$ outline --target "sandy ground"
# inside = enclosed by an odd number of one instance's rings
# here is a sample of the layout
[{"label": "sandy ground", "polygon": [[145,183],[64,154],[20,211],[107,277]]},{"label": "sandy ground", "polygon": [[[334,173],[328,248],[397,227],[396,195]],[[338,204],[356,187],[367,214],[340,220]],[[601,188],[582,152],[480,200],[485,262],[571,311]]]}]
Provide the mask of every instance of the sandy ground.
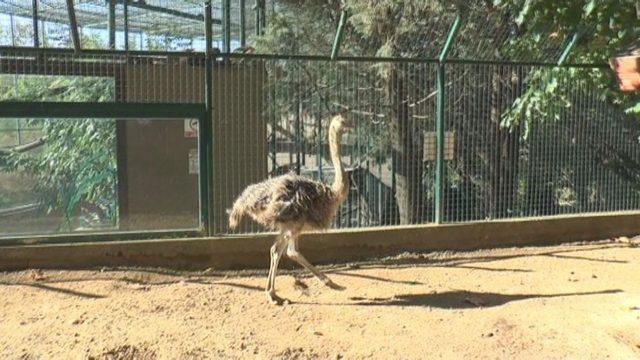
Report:
[{"label": "sandy ground", "polygon": [[266,272],[223,273],[211,270],[195,273],[153,269],[101,269],[93,271],[30,271],[0,274],[0,359],[294,359],[425,359],[429,358],[468,359],[640,359],[640,248],[631,241],[485,251],[464,253],[408,254],[368,262],[324,267],[334,281],[348,288],[343,291],[330,290],[302,271],[284,271],[276,285],[280,295],[291,300],[291,304],[280,306],[267,305],[263,290]]}]

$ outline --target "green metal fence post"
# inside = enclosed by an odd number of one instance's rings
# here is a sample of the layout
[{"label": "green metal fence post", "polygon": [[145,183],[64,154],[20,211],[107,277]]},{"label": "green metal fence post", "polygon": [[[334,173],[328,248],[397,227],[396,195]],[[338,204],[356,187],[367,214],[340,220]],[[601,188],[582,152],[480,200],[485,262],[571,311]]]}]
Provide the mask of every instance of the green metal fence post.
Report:
[{"label": "green metal fence post", "polygon": [[443,222],[444,202],[445,161],[444,159],[445,125],[445,62],[452,43],[458,31],[460,24],[462,18],[458,14],[452,24],[445,43],[441,51],[438,59],[437,74],[437,102],[436,125],[436,162],[435,187],[435,194],[434,198],[435,208],[435,222],[439,224]]},{"label": "green metal fence post", "polygon": [[39,19],[38,10],[38,0],[32,0],[32,20],[34,32],[33,30],[33,44],[36,48],[40,46],[39,33],[39,28],[38,17]]},{"label": "green metal fence post", "polygon": [[331,59],[334,60],[337,58],[339,51],[343,35],[344,27],[346,22],[347,14],[347,9],[342,9],[341,14],[338,25],[332,48]]},{"label": "green metal fence post", "polygon": [[129,0],[124,0],[123,4],[124,28],[124,47],[125,51],[129,51],[129,23],[128,10],[128,6]]},{"label": "green metal fence post", "polygon": [[255,13],[255,35],[259,36],[262,34],[261,31],[261,15],[260,4],[261,0],[256,0],[255,3],[254,7]]},{"label": "green metal fence post", "polygon": [[571,38],[560,57],[557,63],[558,66],[563,66],[571,51],[573,47],[577,41],[580,35],[580,34],[577,30],[572,36]]},{"label": "green metal fence post", "polygon": [[116,48],[115,44],[116,40],[116,0],[110,0],[108,5],[109,9],[108,20],[109,44],[109,49],[114,49]]},{"label": "green metal fence post", "polygon": [[205,56],[205,119],[201,122],[200,133],[200,161],[201,167],[200,171],[201,191],[201,216],[205,231],[209,236],[213,235],[214,228],[213,205],[213,119],[213,78],[212,43],[213,39],[212,30],[212,15],[211,0],[205,1],[205,35],[206,39]]},{"label": "green metal fence post", "polygon": [[240,5],[240,11],[239,15],[240,19],[240,43],[241,47],[245,47],[246,45],[246,7],[245,0],[240,0],[239,7]]},{"label": "green metal fence post", "polygon": [[223,17],[222,21],[223,31],[223,51],[227,54],[231,52],[231,31],[230,8],[230,0],[222,0],[222,13]]}]

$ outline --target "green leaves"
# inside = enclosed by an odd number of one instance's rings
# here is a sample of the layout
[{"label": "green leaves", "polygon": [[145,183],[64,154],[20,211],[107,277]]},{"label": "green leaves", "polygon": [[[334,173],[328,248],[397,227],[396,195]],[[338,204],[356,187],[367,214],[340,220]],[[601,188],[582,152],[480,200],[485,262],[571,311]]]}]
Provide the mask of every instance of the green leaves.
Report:
[{"label": "green leaves", "polygon": [[[66,220],[60,225],[71,231],[71,219],[79,214],[80,207],[87,205],[97,210],[99,219],[113,224],[117,223],[117,180],[115,120],[79,119],[26,119],[27,126],[41,128],[42,136],[46,137],[46,143],[36,150],[20,154],[12,154],[4,159],[0,159],[0,170],[28,173],[34,180],[34,192],[49,212],[61,212]],[[97,102],[112,101],[114,97],[114,83],[109,79],[69,76],[50,77],[40,76],[18,76],[15,85],[0,95],[0,99],[32,101],[93,101]]]}]

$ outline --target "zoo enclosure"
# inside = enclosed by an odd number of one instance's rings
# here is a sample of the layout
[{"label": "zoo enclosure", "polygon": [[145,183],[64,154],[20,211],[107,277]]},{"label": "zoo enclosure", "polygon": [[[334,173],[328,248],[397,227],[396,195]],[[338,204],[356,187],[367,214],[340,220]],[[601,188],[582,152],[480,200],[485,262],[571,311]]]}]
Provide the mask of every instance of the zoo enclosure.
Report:
[{"label": "zoo enclosure", "polygon": [[[557,56],[557,62],[525,61],[483,58],[470,60],[457,53],[455,32],[461,20],[453,16],[431,58],[338,57],[311,55],[283,55],[216,52],[209,46],[205,52],[84,50],[79,53],[63,49],[3,47],[0,51],[0,71],[5,77],[1,114],[4,119],[28,119],[28,131],[38,132],[44,117],[47,124],[71,117],[85,123],[113,122],[112,154],[115,158],[112,186],[117,213],[105,227],[59,227],[38,232],[22,221],[15,232],[6,232],[4,243],[33,239],[67,241],[72,233],[91,238],[113,236],[119,238],[228,234],[225,210],[246,185],[290,170],[329,182],[332,176],[326,141],[327,118],[335,111],[346,111],[357,125],[355,132],[346,136],[342,154],[353,180],[351,194],[335,219],[337,227],[358,227],[488,220],[507,218],[638,210],[640,205],[638,165],[640,154],[638,124],[599,96],[597,89],[560,82],[552,88],[568,102],[552,104],[539,114],[539,121],[504,124],[504,116],[528,87],[545,83],[547,72],[580,71],[586,76],[606,65],[565,63],[572,40],[548,52]],[[72,81],[65,89],[104,89],[109,95],[86,99],[69,93],[42,94],[34,99],[31,93],[15,93],[16,85],[36,81],[49,88],[54,81]],[[188,119],[196,119],[202,126],[195,138],[186,136]],[[23,209],[13,207],[12,219],[25,218]],[[245,223],[240,232],[260,232],[253,224]],[[208,31],[206,44],[213,44],[213,33]],[[187,168],[189,160],[198,164],[198,169]]]}]

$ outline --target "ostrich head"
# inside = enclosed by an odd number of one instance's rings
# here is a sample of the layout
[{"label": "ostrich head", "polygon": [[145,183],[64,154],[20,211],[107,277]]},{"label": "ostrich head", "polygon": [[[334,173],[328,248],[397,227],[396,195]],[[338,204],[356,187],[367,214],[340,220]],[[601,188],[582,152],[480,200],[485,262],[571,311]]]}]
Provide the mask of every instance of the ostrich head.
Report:
[{"label": "ostrich head", "polygon": [[341,135],[346,130],[352,128],[352,126],[351,122],[344,117],[343,114],[338,114],[331,119],[330,125],[329,127],[330,131],[338,135]]}]

